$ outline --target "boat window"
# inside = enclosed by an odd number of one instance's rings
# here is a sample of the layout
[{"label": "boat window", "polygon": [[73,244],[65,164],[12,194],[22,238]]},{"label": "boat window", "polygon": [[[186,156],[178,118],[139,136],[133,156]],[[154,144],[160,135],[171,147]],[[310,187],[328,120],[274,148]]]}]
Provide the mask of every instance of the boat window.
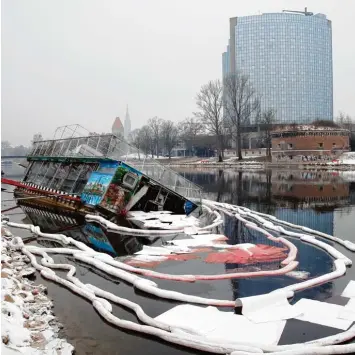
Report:
[{"label": "boat window", "polygon": [[85,186],[90,175],[93,170],[96,170],[97,164],[90,164],[72,163],[69,168],[67,175],[62,184],[60,190],[70,193],[75,193],[79,194]]},{"label": "boat window", "polygon": [[63,140],[62,144],[61,145],[61,150],[59,151],[59,155],[61,156],[65,156],[67,155],[67,151],[69,150],[71,140]]},{"label": "boat window", "polygon": [[82,164],[71,164],[69,170],[68,174],[64,180],[62,184],[60,189],[65,192],[70,192],[75,182],[79,176],[81,168],[82,168]]},{"label": "boat window", "polygon": [[[46,176],[49,169],[52,163],[50,162],[46,162],[46,161],[42,163],[39,173],[37,175],[36,180],[36,184],[38,184],[40,186],[46,186],[48,185],[48,181],[45,180],[45,176]],[[51,169],[54,170],[56,169]]]},{"label": "boat window", "polygon": [[33,162],[32,166],[28,174],[27,180],[26,181],[30,183],[35,183],[36,177],[40,170],[42,163],[41,161],[37,161]]},{"label": "boat window", "polygon": [[33,167],[34,163],[35,162],[30,162],[30,163],[26,171],[25,177],[24,177],[23,181],[28,182],[29,180],[29,176],[31,175],[31,171]]},{"label": "boat window", "polygon": [[59,163],[53,162],[49,162],[47,166],[46,166],[47,168],[44,175],[42,180],[40,183],[41,186],[49,187],[49,185],[53,178],[58,167]]},{"label": "boat window", "polygon": [[62,148],[63,141],[58,141],[60,140],[56,141],[55,142],[55,143],[52,149],[52,156],[58,156]]},{"label": "boat window", "polygon": [[135,187],[138,180],[138,176],[132,173],[128,173],[123,177],[122,184],[123,186],[133,190]]},{"label": "boat window", "polygon": [[60,190],[60,185],[61,187],[62,182],[67,174],[68,170],[68,165],[63,163],[62,163],[58,165],[55,173],[51,181],[50,182],[48,187],[53,189]]},{"label": "boat window", "polygon": [[47,156],[51,156],[53,155],[53,151],[56,143],[55,141],[50,141],[48,147],[45,152],[46,157]]},{"label": "boat window", "polygon": [[83,164],[82,167],[80,174],[77,179],[74,183],[70,193],[72,193],[80,195],[86,185],[87,182],[92,172],[97,169],[97,164]]}]

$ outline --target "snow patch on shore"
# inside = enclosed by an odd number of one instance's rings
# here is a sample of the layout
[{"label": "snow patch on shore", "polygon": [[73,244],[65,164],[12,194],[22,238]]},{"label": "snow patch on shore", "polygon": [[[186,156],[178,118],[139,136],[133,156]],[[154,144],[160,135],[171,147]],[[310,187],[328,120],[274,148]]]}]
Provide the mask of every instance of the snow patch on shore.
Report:
[{"label": "snow patch on shore", "polygon": [[42,285],[36,285],[26,277],[35,273],[35,269],[31,267],[29,259],[18,250],[15,250],[11,241],[13,237],[10,231],[2,226],[1,235],[2,242],[1,251],[1,334],[2,338],[1,353],[5,355],[19,354],[32,355],[52,355],[56,354],[67,355],[72,354],[74,350],[73,346],[68,343],[64,340],[57,337],[59,331],[63,326],[58,323],[51,310],[53,305],[46,295],[46,288]]}]

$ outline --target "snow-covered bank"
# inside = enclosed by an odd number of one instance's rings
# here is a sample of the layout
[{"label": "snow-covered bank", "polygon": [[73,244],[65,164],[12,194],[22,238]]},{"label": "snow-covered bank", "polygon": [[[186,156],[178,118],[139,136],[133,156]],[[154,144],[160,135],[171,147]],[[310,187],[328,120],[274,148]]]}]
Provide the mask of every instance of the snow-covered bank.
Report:
[{"label": "snow-covered bank", "polygon": [[58,338],[58,332],[62,326],[58,323],[51,310],[53,305],[46,295],[46,288],[42,285],[36,285],[26,277],[33,274],[37,271],[31,266],[29,258],[13,248],[11,243],[13,236],[9,230],[3,227],[1,228],[1,239],[2,243],[1,250],[1,332],[2,339],[1,350],[2,355],[22,354],[31,355],[59,354],[64,355],[72,354],[74,350],[73,346],[66,342],[66,340]]}]

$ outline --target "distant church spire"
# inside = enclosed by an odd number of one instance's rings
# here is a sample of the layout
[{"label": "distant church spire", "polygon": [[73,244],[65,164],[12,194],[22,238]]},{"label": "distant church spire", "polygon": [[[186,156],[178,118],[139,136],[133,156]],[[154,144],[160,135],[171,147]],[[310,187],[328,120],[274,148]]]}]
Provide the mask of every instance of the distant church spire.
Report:
[{"label": "distant church spire", "polygon": [[131,122],[128,108],[128,104],[127,103],[125,119],[124,124],[124,136],[126,140],[128,139],[131,131]]}]

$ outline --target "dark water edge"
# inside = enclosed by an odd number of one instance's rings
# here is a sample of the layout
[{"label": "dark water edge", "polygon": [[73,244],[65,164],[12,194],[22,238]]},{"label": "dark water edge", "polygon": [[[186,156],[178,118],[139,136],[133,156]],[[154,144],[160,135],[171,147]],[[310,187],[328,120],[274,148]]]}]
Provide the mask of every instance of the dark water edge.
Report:
[{"label": "dark water edge", "polygon": [[[338,175],[331,173],[301,174],[297,172],[275,170],[261,173],[257,172],[248,173],[216,170],[201,171],[182,169],[182,173],[188,178],[203,186],[208,198],[221,201],[243,205],[258,211],[275,215],[280,218],[350,240],[355,241],[354,231],[355,223],[355,184]],[[48,286],[48,296],[54,300],[54,311],[59,320],[64,326],[63,335],[76,349],[77,354],[174,354],[199,353],[182,347],[177,347],[153,338],[115,328],[103,320],[95,311],[90,303],[66,289],[44,279],[37,274],[37,281]],[[248,296],[263,293],[296,281],[285,277],[203,282],[189,284],[158,280],[158,286],[201,296],[233,300],[240,296]],[[77,277],[85,283],[89,283],[140,304],[149,315],[154,317],[168,310],[179,303],[155,298],[136,291],[132,287],[90,268],[86,264],[77,265]],[[317,276],[330,271],[332,266],[330,257],[321,251],[293,240],[299,249],[300,270],[310,271],[312,276]],[[156,270],[174,273],[222,273],[235,266],[227,265],[208,265],[198,260],[192,260],[187,263],[172,262],[159,265]],[[344,277],[304,292],[298,293],[296,299],[304,297],[320,300],[325,300],[340,294],[350,280],[355,279],[352,266]],[[233,243],[260,241],[260,236],[256,234],[251,235],[232,221],[228,221],[221,232],[228,236]],[[120,307],[113,305],[113,315],[137,322],[135,315]],[[18,209],[8,212],[12,221],[23,223],[31,223],[30,219]],[[301,334],[299,341],[308,340],[303,333],[316,336],[311,330],[294,329]],[[354,261],[354,254],[337,245],[337,249]],[[63,256],[54,256],[55,262],[72,262]],[[29,236],[28,232],[17,229],[12,229],[19,235],[24,237]],[[113,240],[114,249],[121,255],[125,254]],[[14,202],[4,202],[1,209],[11,207]],[[3,193],[2,200],[10,198],[11,194]],[[297,341],[296,337],[282,340],[293,342]],[[112,242],[113,236],[107,237]],[[46,225],[40,228],[50,228]]]}]

